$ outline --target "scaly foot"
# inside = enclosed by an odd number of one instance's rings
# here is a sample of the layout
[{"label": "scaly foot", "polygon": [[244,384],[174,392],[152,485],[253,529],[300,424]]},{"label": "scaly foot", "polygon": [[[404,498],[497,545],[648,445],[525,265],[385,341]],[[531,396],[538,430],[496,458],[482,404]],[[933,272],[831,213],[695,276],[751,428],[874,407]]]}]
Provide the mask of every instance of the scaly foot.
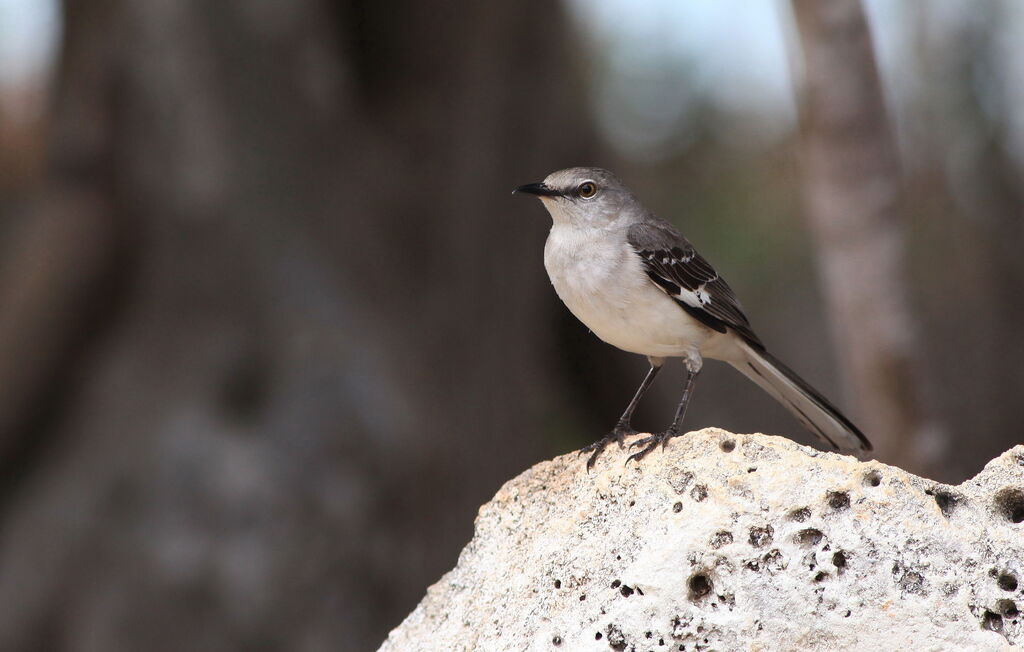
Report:
[{"label": "scaly foot", "polygon": [[670,428],[669,430],[646,437],[630,444],[630,448],[639,447],[643,447],[640,451],[631,455],[626,459],[626,463],[633,461],[639,462],[660,444],[664,449],[670,439],[679,435],[679,432]]},{"label": "scaly foot", "polygon": [[608,445],[614,442],[617,443],[620,449],[624,447],[624,438],[638,433],[627,423],[619,422],[611,432],[601,439],[591,444],[580,449],[577,454],[592,453],[587,462],[587,467],[588,471],[592,469],[598,457]]}]

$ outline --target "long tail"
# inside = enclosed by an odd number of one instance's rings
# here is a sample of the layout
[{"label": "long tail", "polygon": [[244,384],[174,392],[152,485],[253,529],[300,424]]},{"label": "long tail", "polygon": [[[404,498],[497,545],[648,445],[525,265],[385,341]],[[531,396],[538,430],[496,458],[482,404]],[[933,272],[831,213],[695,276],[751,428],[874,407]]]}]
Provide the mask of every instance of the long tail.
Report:
[{"label": "long tail", "polygon": [[729,361],[732,365],[771,395],[825,443],[837,450],[845,452],[859,452],[872,450],[872,445],[854,424],[848,419],[829,401],[795,373],[778,360],[763,350],[759,350],[743,341],[738,341],[743,354],[742,358]]}]

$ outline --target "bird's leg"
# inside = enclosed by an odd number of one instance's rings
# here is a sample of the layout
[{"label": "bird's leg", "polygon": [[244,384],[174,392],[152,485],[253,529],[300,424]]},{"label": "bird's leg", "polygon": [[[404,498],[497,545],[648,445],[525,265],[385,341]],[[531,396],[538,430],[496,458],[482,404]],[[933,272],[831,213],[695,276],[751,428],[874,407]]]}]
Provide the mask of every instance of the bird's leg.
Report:
[{"label": "bird's leg", "polygon": [[652,384],[654,379],[663,366],[664,360],[657,358],[648,358],[651,366],[648,372],[631,401],[611,432],[601,439],[581,449],[578,454],[592,453],[587,463],[588,470],[592,468],[601,452],[612,442],[617,442],[622,449],[625,437],[636,433],[631,424],[632,415],[642,397]]},{"label": "bird's leg", "polygon": [[638,462],[642,459],[660,444],[665,448],[670,439],[679,435],[681,426],[692,394],[696,378],[702,365],[702,361],[697,355],[686,357],[685,363],[687,370],[687,383],[671,425],[666,431],[649,436],[632,443],[629,448],[644,447],[639,451],[629,456],[626,461],[634,460]]}]

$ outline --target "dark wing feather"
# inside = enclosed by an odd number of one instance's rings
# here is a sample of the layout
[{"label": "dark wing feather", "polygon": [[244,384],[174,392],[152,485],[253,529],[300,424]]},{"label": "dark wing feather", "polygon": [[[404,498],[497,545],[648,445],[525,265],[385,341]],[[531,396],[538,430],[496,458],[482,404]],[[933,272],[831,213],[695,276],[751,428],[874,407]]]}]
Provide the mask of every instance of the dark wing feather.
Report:
[{"label": "dark wing feather", "polygon": [[724,333],[730,327],[751,344],[761,349],[765,348],[752,329],[733,291],[714,269],[674,227],[659,219],[653,218],[633,225],[627,231],[627,240],[642,260],[646,272],[653,282],[675,300],[689,314],[711,328]]}]

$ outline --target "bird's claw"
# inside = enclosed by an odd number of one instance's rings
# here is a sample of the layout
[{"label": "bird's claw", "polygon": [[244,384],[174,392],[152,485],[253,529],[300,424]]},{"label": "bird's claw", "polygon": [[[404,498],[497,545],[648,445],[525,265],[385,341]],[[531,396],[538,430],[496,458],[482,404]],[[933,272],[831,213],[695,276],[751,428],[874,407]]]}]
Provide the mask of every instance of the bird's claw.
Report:
[{"label": "bird's claw", "polygon": [[679,434],[679,433],[671,429],[664,432],[651,435],[631,443],[629,447],[631,449],[635,447],[643,447],[641,450],[628,456],[624,463],[627,464],[631,461],[639,462],[661,443],[662,449],[666,448],[669,440]]},{"label": "bird's claw", "polygon": [[601,439],[580,449],[577,454],[592,453],[587,462],[587,467],[588,471],[592,469],[597,459],[607,446],[613,442],[617,443],[620,449],[625,448],[624,441],[626,437],[637,434],[635,430],[627,424],[619,423],[614,429]]}]

